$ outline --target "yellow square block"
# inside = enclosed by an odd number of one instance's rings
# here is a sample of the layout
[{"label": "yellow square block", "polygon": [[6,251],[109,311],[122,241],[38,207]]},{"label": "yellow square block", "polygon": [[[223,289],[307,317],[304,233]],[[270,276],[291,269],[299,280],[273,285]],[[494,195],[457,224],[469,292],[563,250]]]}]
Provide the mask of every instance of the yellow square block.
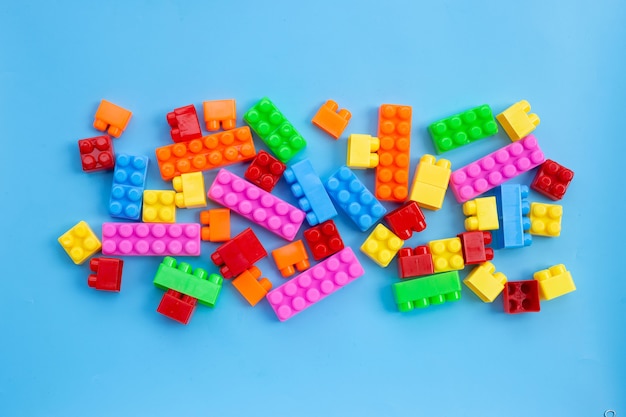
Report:
[{"label": "yellow square block", "polygon": [[534,279],[538,281],[541,297],[546,300],[550,300],[576,290],[574,282],[570,272],[566,268],[563,264],[558,264],[547,269],[536,272],[533,276]]},{"label": "yellow square block", "polygon": [[143,196],[142,221],[148,223],[175,223],[176,219],[175,191],[167,190],[145,190]]},{"label": "yellow square block", "polygon": [[507,281],[507,277],[502,272],[496,272],[495,266],[490,262],[484,262],[473,269],[464,280],[464,284],[478,296],[483,302],[493,302],[503,290],[504,286]]},{"label": "yellow square block", "polygon": [[426,153],[421,158],[416,171],[413,182],[409,199],[417,202],[420,207],[433,210],[439,210],[442,206],[445,195],[448,185],[451,173],[451,165],[450,161],[443,158],[436,162],[435,157]]},{"label": "yellow square block", "polygon": [[204,182],[204,178],[202,172],[195,172],[191,173],[184,173],[177,177],[173,177],[173,187],[176,192],[175,199],[176,206],[180,208],[193,208],[206,207],[207,205],[206,194]]},{"label": "yellow square block", "polygon": [[492,196],[490,197],[477,198],[463,203],[463,212],[465,216],[468,216],[465,221],[465,229],[468,231],[474,231],[478,230],[483,231],[494,230],[499,229],[499,222],[498,218],[496,198]]},{"label": "yellow square block", "polygon": [[556,237],[560,235],[563,210],[562,205],[538,203],[532,202],[530,210],[530,221],[531,223],[530,234],[534,235],[552,237]]},{"label": "yellow square block", "polygon": [[347,148],[347,159],[346,166],[353,168],[374,168],[378,166],[379,162],[379,157],[377,153],[380,146],[379,138],[364,134],[352,134],[348,137]]},{"label": "yellow square block", "polygon": [[363,253],[364,253],[380,266],[384,267],[388,266],[392,259],[403,245],[404,241],[401,239],[382,224],[378,224],[376,227],[364,242],[360,248]]},{"label": "yellow square block", "polygon": [[496,118],[512,141],[517,141],[531,133],[539,125],[540,121],[539,117],[535,114],[529,114],[531,107],[527,100],[523,100],[514,104],[498,115],[497,114]]},{"label": "yellow square block", "polygon": [[433,260],[434,269],[434,273],[451,271],[456,270],[460,270],[464,268],[464,260],[462,252],[462,247],[460,238],[459,237],[445,239],[432,241],[428,243]]},{"label": "yellow square block", "polygon": [[75,264],[80,265],[87,259],[101,249],[101,242],[89,226],[85,221],[81,221],[58,238],[58,241],[65,250]]}]

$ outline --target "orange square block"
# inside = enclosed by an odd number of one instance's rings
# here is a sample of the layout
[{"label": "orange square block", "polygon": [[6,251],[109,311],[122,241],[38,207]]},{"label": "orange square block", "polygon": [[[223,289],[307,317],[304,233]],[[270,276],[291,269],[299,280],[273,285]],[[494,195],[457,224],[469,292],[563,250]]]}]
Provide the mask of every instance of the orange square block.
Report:
[{"label": "orange square block", "polygon": [[271,252],[275,262],[283,277],[288,277],[294,274],[296,269],[301,272],[309,268],[310,264],[308,260],[308,255],[301,240],[298,240],[275,250]]},{"label": "orange square block", "polygon": [[232,281],[233,285],[248,302],[251,306],[255,306],[259,301],[263,299],[272,288],[271,282],[266,278],[257,279],[261,276],[261,271],[255,265],[249,269],[245,271]]},{"label": "orange square block", "polygon": [[219,242],[225,242],[231,240],[230,221],[230,209],[224,208],[205,210],[200,212],[201,234],[201,239],[204,241]]},{"label": "orange square block", "polygon": [[380,106],[379,115],[378,136],[380,143],[378,151],[379,163],[376,169],[375,194],[378,199],[388,201],[403,202],[408,198],[409,186],[410,140],[412,110],[410,106],[384,104]]},{"label": "orange square block", "polygon": [[96,130],[105,131],[108,129],[108,133],[112,136],[116,138],[120,137],[122,133],[125,129],[133,113],[106,100],[102,100],[96,112],[93,125]]},{"label": "orange square block", "polygon": [[223,130],[230,130],[235,128],[236,124],[236,103],[234,99],[205,101],[203,103],[205,125],[208,131],[218,131],[220,128],[220,122]]},{"label": "orange square block", "polygon": [[334,100],[329,100],[323,105],[322,105],[312,120],[312,123],[336,139],[339,138],[347,126],[351,118],[351,113],[345,109],[338,109],[338,105]]}]

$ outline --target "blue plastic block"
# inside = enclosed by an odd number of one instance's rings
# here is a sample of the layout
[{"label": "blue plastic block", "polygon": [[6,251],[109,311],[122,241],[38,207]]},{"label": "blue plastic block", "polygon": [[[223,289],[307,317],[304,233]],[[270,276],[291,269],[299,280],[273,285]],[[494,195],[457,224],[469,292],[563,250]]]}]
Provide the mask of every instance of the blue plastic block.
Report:
[{"label": "blue plastic block", "polygon": [[143,195],[149,158],[145,156],[132,156],[125,154],[118,154],[116,160],[111,195],[109,205],[109,212],[112,217],[133,220],[139,220],[141,216]]},{"label": "blue plastic block", "polygon": [[295,197],[299,199],[298,204],[301,209],[306,212],[306,218],[310,226],[314,226],[332,218],[338,214],[320,179],[309,160],[306,159],[291,166],[284,171],[283,177],[290,186],[291,190]]},{"label": "blue plastic block", "polygon": [[384,207],[356,176],[353,171],[344,165],[331,175],[325,184],[326,189],[331,198],[354,222],[361,231],[365,231],[375,224],[387,211]]},{"label": "blue plastic block", "polygon": [[504,184],[484,194],[496,197],[498,217],[500,224],[500,228],[492,231],[492,247],[495,249],[501,249],[516,248],[530,246],[532,242],[532,237],[528,232],[530,228],[530,220],[528,216],[530,211],[530,206],[528,200],[529,189],[526,185],[512,184]]}]

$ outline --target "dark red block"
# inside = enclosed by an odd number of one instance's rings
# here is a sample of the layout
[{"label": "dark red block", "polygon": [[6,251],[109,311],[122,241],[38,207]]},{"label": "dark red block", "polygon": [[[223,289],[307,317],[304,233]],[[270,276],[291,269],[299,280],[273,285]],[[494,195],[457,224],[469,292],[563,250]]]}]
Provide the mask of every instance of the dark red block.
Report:
[{"label": "dark red block", "polygon": [[540,303],[538,282],[535,280],[526,280],[528,281],[506,282],[503,293],[504,309],[505,313],[512,314],[531,312],[540,312]]},{"label": "dark red block", "polygon": [[121,284],[123,264],[122,260],[114,258],[93,258],[90,262],[90,270],[95,273],[88,276],[88,286],[99,290],[120,292]]},{"label": "dark red block", "polygon": [[418,246],[414,249],[408,248],[402,248],[398,253],[398,265],[400,278],[407,278],[434,274],[434,269],[433,260],[428,246],[424,245],[425,246]]},{"label": "dark red block", "polygon": [[287,166],[265,151],[260,151],[252,161],[247,170],[245,171],[244,176],[247,180],[265,190],[266,191],[271,192],[279,180]]},{"label": "dark red block", "polygon": [[315,260],[318,261],[338,252],[344,248],[344,244],[335,224],[333,220],[328,220],[304,231],[304,238],[312,253]]},{"label": "dark red block", "polygon": [[477,264],[492,260],[494,256],[494,252],[492,248],[486,248],[485,245],[491,244],[492,238],[491,233],[487,231],[469,231],[471,232],[466,232],[456,235],[461,239],[463,257],[466,265]]},{"label": "dark red block", "polygon": [[407,240],[411,237],[413,232],[420,232],[426,229],[425,217],[421,209],[415,201],[408,201],[402,206],[386,215],[384,218],[392,231],[395,234],[403,240]]},{"label": "dark red block", "polygon": [[552,160],[547,159],[540,167],[530,187],[534,190],[553,200],[558,200],[562,199],[570,184],[574,176],[574,172]]},{"label": "dark red block", "polygon": [[83,171],[88,172],[92,172],[104,170],[110,170],[114,168],[115,160],[113,145],[111,138],[106,135],[78,140],[78,143],[82,166]]},{"label": "dark red block", "polygon": [[170,289],[169,288],[163,296],[156,311],[170,318],[183,324],[187,324],[189,321],[196,307],[197,299]]},{"label": "dark red block", "polygon": [[229,241],[218,247],[216,251],[211,256],[211,260],[220,268],[220,272],[223,277],[228,279],[237,276],[254,265],[258,261],[268,254],[250,227],[242,232]]},{"label": "dark red block", "polygon": [[202,137],[202,133],[199,121],[195,107],[191,104],[183,107],[178,108],[167,114],[167,122],[172,128],[170,133],[174,142],[183,142]]}]

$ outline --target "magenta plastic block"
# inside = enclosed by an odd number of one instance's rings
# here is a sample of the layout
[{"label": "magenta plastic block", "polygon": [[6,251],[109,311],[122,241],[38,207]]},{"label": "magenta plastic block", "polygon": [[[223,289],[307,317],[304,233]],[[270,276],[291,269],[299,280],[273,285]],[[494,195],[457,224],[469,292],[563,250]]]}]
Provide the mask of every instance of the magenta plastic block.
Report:
[{"label": "magenta plastic block", "polygon": [[465,202],[537,166],[545,161],[545,157],[538,144],[534,135],[529,135],[518,141],[510,144],[462,168],[456,170],[451,174],[450,187],[459,203]]},{"label": "magenta plastic block", "polygon": [[364,270],[350,247],[347,247],[268,293],[266,297],[280,321],[284,321],[321,300],[364,274]]},{"label": "magenta plastic block", "polygon": [[104,223],[102,227],[102,253],[106,255],[135,256],[200,256],[200,224],[190,223],[175,223],[171,224],[155,223]]},{"label": "magenta plastic block", "polygon": [[305,213],[275,196],[248,182],[225,169],[221,169],[217,175],[207,194],[209,198],[278,235],[292,242],[305,217]]}]

